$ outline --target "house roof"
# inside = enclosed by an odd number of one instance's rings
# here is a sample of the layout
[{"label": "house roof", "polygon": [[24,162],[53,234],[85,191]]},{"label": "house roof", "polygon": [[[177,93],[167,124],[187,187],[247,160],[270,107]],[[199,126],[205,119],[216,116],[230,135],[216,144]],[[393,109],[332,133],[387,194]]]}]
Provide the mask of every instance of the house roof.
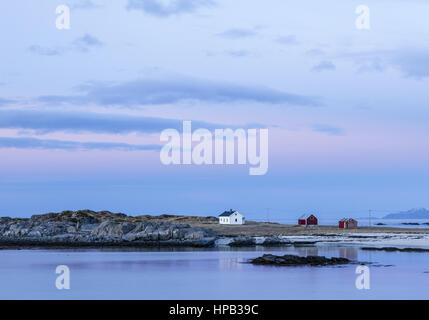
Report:
[{"label": "house roof", "polygon": [[237,211],[235,211],[231,209],[231,210],[223,212],[220,216],[219,214],[219,217],[228,217],[235,213]]},{"label": "house roof", "polygon": [[316,217],[312,214],[306,214],[302,215],[300,218],[299,216],[299,220],[305,220],[309,218],[311,216],[312,216]]},{"label": "house roof", "polygon": [[356,221],[355,219],[351,218],[344,218],[339,221],[341,222]]}]

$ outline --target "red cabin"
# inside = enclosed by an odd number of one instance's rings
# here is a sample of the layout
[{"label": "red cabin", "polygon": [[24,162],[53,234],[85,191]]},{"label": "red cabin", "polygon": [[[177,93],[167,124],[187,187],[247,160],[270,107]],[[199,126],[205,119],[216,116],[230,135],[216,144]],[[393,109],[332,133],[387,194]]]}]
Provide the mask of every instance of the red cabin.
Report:
[{"label": "red cabin", "polygon": [[318,225],[318,219],[312,214],[308,215],[305,215],[301,216],[298,220],[298,224],[301,225]]},{"label": "red cabin", "polygon": [[345,218],[339,221],[339,228],[344,229],[348,229],[357,228],[358,226],[358,222],[355,220],[351,218]]}]

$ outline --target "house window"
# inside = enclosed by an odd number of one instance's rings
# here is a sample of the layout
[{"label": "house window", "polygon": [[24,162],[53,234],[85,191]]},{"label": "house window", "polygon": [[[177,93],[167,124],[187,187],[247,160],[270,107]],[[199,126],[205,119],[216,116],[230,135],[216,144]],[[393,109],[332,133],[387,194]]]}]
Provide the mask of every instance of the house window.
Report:
[{"label": "house window", "polygon": [[237,222],[237,219],[235,219],[235,222]]}]

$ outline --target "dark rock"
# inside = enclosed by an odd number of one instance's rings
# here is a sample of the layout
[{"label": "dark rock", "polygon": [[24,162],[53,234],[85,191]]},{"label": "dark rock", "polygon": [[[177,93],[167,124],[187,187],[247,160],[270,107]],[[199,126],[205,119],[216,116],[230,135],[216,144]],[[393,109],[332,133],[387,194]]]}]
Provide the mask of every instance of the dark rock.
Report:
[{"label": "dark rock", "polygon": [[200,240],[206,237],[209,234],[202,228],[186,228],[188,229],[185,234],[184,238],[187,240]]},{"label": "dark rock", "polygon": [[252,246],[256,245],[256,241],[253,237],[247,236],[240,236],[233,238],[232,242],[229,243],[229,246],[233,247],[246,246]]},{"label": "dark rock", "polygon": [[168,221],[149,222],[133,217],[129,217],[123,214],[112,213],[107,211],[95,212],[88,210],[64,211],[60,213],[51,213],[39,215],[34,215],[29,219],[7,218],[0,218],[0,243],[4,245],[53,246],[58,245],[65,246],[107,246],[111,245],[120,246],[158,246],[163,245],[194,246],[201,247],[214,245],[215,232],[204,228],[193,228],[186,224],[174,224]]},{"label": "dark rock", "polygon": [[295,246],[313,246],[318,242],[316,241],[294,241],[293,244]]},{"label": "dark rock", "polygon": [[262,243],[263,246],[276,246],[291,245],[291,242],[288,240],[281,238],[277,236],[269,236],[271,237],[266,237]]},{"label": "dark rock", "polygon": [[214,237],[210,238],[204,238],[199,240],[193,241],[192,247],[212,247],[216,244],[215,243],[216,238]]},{"label": "dark rock", "polygon": [[278,256],[270,254],[264,254],[263,256],[250,260],[250,263],[258,265],[266,265],[289,266],[301,266],[305,265],[314,266],[321,266],[332,265],[347,264],[351,262],[349,259],[343,258],[327,258],[323,256],[312,256],[302,257],[294,255],[290,255]]},{"label": "dark rock", "polygon": [[429,252],[429,249],[419,248],[406,248],[388,247],[362,247],[361,250],[374,251],[378,251],[397,252]]}]

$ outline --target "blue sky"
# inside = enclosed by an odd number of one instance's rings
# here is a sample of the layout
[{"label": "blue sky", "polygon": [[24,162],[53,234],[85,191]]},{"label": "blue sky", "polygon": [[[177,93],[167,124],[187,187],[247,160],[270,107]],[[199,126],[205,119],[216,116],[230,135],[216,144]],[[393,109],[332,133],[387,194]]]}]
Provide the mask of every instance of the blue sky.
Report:
[{"label": "blue sky", "polygon": [[[2,49],[0,55],[0,215],[23,216],[44,212],[86,208],[120,211],[130,214],[171,213],[216,215],[225,209],[236,208],[250,218],[262,218],[269,206],[277,218],[291,218],[312,210],[324,217],[363,216],[369,209],[393,211],[428,206],[429,114],[429,23],[426,16],[429,6],[426,1],[384,0],[364,2],[370,8],[371,30],[358,30],[355,26],[357,1],[290,1],[198,0],[36,1],[19,0],[0,4]],[[192,120],[194,128],[270,128],[270,165],[266,176],[250,177],[245,166],[164,166],[159,162],[160,132],[168,128],[180,128],[182,120]],[[55,8],[63,3],[71,7],[71,30],[57,30]]]}]

